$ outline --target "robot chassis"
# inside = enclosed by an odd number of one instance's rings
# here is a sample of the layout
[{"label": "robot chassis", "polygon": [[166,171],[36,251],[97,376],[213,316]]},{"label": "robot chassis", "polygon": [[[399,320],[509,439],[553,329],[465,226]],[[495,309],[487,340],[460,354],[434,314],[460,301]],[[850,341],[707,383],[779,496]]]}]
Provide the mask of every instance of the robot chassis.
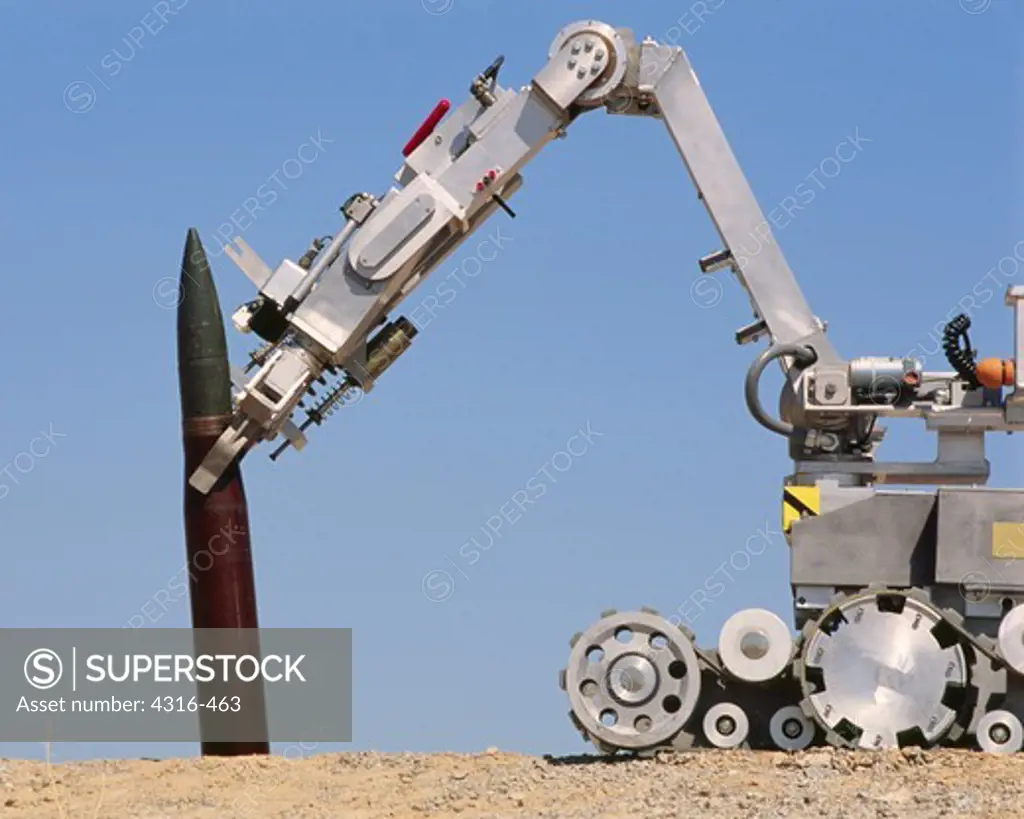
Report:
[{"label": "robot chassis", "polygon": [[[727,620],[715,649],[699,649],[691,632],[648,609],[609,613],[571,641],[570,661],[560,675],[577,729],[602,752],[650,753],[662,748],[804,748],[819,744],[866,749],[959,744],[1009,754],[1024,746],[1024,526],[1024,491],[986,489],[985,433],[1024,430],[1024,287],[1010,287],[1005,297],[1015,316],[1014,359],[975,361],[963,315],[946,326],[946,352],[952,372],[925,372],[915,358],[869,357],[843,360],[825,337],[826,325],[811,312],[682,49],[595,21],[580,21],[558,32],[543,68],[520,90],[503,89],[496,80],[503,56],[474,78],[467,101],[453,111],[443,99],[406,145],[394,187],[381,197],[360,192],[343,204],[344,225],[337,235],[315,240],[302,259],[270,268],[239,238],[224,249],[260,292],[232,317],[239,332],[253,332],[265,341],[244,372],[236,371],[235,418],[189,481],[198,492],[210,492],[229,465],[263,440],[286,439],[271,457],[306,444],[305,429],[321,422],[353,393],[368,392],[417,334],[405,317],[387,318],[421,281],[498,209],[515,216],[507,201],[522,185],[521,169],[545,144],[564,136],[579,116],[595,109],[664,123],[721,238],[722,248],[698,261],[703,274],[730,270],[749,295],[755,321],[735,333],[738,344],[769,341],[746,375],[746,405],[759,424],[787,439],[794,468],[784,484],[783,527],[789,544],[796,639],[778,615],[751,608]],[[937,438],[937,456],[932,462],[884,462],[874,456],[884,434],[879,418],[921,418]],[[777,418],[765,410],[757,391],[762,372],[773,362],[786,374]],[[748,258],[739,253],[747,239],[757,239],[761,250]],[[931,486],[935,490],[877,488],[884,485]],[[307,413],[301,428],[291,418],[299,408]]]}]

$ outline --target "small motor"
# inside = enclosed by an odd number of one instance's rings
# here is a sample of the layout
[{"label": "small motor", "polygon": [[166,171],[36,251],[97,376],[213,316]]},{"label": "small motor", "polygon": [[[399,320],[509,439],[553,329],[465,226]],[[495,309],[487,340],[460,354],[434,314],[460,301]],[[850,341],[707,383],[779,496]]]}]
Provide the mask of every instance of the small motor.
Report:
[{"label": "small motor", "polygon": [[849,384],[857,401],[867,401],[872,403],[898,406],[911,402],[923,380],[923,365],[918,359],[910,358],[876,357],[863,357],[852,360],[849,365]]}]

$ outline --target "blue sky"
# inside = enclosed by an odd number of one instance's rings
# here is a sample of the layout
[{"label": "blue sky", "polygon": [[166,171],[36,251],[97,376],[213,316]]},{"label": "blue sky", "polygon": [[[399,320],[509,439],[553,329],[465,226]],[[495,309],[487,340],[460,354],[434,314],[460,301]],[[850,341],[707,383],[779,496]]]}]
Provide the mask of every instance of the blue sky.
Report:
[{"label": "blue sky", "polygon": [[[300,256],[311,238],[336,230],[338,205],[357,190],[384,193],[400,163],[400,148],[439,97],[462,103],[474,75],[502,53],[502,85],[527,85],[562,25],[596,18],[684,46],[765,211],[806,189],[815,195],[776,235],[835,345],[845,356],[917,354],[940,370],[934,331],[1004,258],[998,294],[972,312],[983,355],[1011,354],[1011,314],[1002,304],[1002,286],[1024,276],[1012,254],[1024,235],[1019,4],[1005,0],[893,3],[706,0],[705,4],[456,0],[292,4],[119,0],[79,5],[40,1],[0,9],[5,74],[0,237],[9,261],[1,312],[6,338],[2,518],[8,568],[0,576],[0,623],[7,627],[119,627],[140,614],[183,568],[182,479],[174,326],[163,281],[176,275],[187,228],[197,226],[210,252],[225,314],[254,295],[246,280],[217,249],[217,230],[240,212],[246,240],[270,263]],[[572,636],[609,607],[684,611],[704,645],[736,609],[762,605],[790,620],[787,555],[778,529],[781,483],[789,468],[784,442],[753,423],[743,406],[741,382],[756,351],[731,340],[750,312],[736,282],[696,286],[696,259],[717,249],[716,236],[660,123],[587,115],[526,168],[515,221],[499,214],[434,275],[471,274],[370,397],[313,432],[309,448],[272,464],[260,450],[245,462],[262,626],[354,628],[355,742],[316,749],[581,751],[557,678]],[[464,545],[538,475],[547,491],[471,563]],[[53,757],[194,755],[197,745],[60,745]],[[904,422],[882,449],[889,458],[931,458],[932,442],[916,424]],[[1019,443],[992,438],[993,485],[1020,484]],[[188,626],[188,601],[179,596],[146,625]],[[720,595],[695,612],[692,593],[723,570],[731,576]],[[243,203],[269,184],[279,195],[249,220]],[[39,757],[42,746],[0,744],[0,755]],[[234,363],[243,363],[250,341],[230,331]],[[455,584],[447,600],[436,598],[440,570]],[[438,286],[430,279],[408,302],[410,310]]]}]

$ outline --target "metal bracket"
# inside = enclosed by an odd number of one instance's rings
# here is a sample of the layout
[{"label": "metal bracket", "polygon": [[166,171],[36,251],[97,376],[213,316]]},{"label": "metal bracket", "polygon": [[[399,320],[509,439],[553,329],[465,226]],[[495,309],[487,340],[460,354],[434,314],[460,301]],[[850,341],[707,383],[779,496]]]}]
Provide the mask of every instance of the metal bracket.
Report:
[{"label": "metal bracket", "polygon": [[1007,423],[1015,424],[1024,422],[1024,309],[1021,304],[1024,299],[1024,285],[1013,285],[1008,288],[1005,298],[1005,303],[1013,308],[1014,314],[1014,386],[1013,390],[1006,399],[1004,407],[1004,417]]}]

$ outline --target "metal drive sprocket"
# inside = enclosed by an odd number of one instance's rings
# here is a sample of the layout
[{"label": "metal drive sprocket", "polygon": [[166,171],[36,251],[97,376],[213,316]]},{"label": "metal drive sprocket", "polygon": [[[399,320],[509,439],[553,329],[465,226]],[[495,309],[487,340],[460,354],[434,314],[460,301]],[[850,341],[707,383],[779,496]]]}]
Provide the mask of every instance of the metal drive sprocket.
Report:
[{"label": "metal drive sprocket", "polygon": [[701,689],[701,669],[690,635],[652,611],[608,613],[585,632],[574,637],[568,665],[560,676],[560,683],[569,696],[573,720],[586,738],[605,751],[623,750],[638,751],[665,744],[681,731],[695,710]]},{"label": "metal drive sprocket", "polygon": [[804,694],[803,711],[826,730],[829,744],[860,748],[894,748],[909,744],[932,745],[940,741],[959,719],[968,680],[968,663],[958,637],[938,610],[915,592],[875,589],[834,601],[817,621],[808,624],[797,672]]}]

